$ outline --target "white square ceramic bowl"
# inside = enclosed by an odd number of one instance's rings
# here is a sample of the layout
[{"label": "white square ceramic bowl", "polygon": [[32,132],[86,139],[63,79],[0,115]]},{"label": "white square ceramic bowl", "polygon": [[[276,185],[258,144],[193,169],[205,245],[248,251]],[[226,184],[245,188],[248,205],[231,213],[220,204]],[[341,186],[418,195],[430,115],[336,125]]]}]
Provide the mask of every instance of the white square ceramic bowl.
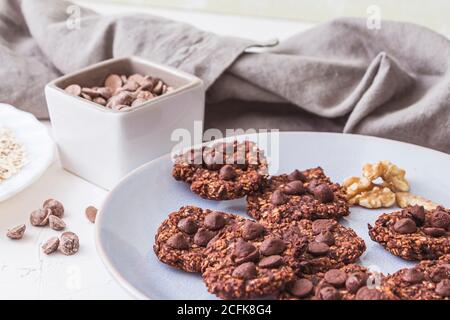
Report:
[{"label": "white square ceramic bowl", "polygon": [[[62,166],[67,170],[105,189],[110,189],[126,174],[137,167],[170,151],[177,142],[171,140],[171,134],[175,129],[182,128],[189,130],[193,136],[194,128],[194,121],[203,121],[205,95],[202,81],[196,77],[172,68],[158,64],[136,57],[129,57],[108,60],[91,66],[74,73],[63,76],[47,84],[45,92],[53,130]],[[110,73],[130,75],[136,73],[158,77],[174,88],[173,91],[152,99],[144,104],[125,111],[114,111],[82,98],[65,93],[64,88],[71,84],[79,84],[83,86],[99,86]]]}]

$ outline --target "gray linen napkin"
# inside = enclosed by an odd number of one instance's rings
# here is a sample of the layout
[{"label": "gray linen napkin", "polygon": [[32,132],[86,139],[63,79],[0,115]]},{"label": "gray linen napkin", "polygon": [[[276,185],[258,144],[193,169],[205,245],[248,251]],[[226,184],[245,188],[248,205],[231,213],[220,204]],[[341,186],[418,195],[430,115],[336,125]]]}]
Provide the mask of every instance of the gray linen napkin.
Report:
[{"label": "gray linen napkin", "polygon": [[338,131],[380,136],[427,146],[450,153],[450,40],[426,28],[406,23],[382,21],[380,29],[367,29],[365,20],[349,18],[338,19],[298,34],[265,53],[244,53],[244,49],[256,43],[245,39],[224,37],[201,31],[185,24],[147,15],[119,16],[100,16],[89,10],[81,10],[80,29],[71,29],[66,26],[68,2],[56,0],[0,0],[0,75],[3,82],[0,88],[0,101],[10,103],[43,117],[47,116],[43,92],[44,83],[60,75],[108,58],[135,54],[194,73],[205,81],[208,101],[206,120],[206,127],[231,128],[275,128],[286,130]]}]

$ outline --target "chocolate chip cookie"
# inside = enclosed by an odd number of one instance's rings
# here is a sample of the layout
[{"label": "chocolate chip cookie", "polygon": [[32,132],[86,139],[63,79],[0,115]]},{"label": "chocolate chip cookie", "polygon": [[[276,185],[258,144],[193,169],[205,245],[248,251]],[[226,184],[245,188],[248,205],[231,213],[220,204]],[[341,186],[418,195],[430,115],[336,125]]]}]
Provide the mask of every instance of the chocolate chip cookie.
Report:
[{"label": "chocolate chip cookie", "polygon": [[237,221],[245,220],[238,216],[221,212],[213,211],[192,206],[186,206],[170,214],[168,218],[159,227],[155,237],[154,251],[160,261],[176,268],[189,272],[200,272],[201,268],[201,264],[205,256],[204,254],[207,246],[212,240],[217,235],[225,228]]},{"label": "chocolate chip cookie", "polygon": [[267,171],[267,162],[261,150],[259,150],[256,144],[250,141],[241,142],[236,141],[228,142],[218,143],[210,147],[204,147],[200,149],[192,149],[183,154],[176,156],[172,174],[175,179],[189,183],[191,191],[204,198],[214,200],[229,200],[243,197],[246,195],[259,189],[260,185],[265,178]]},{"label": "chocolate chip cookie", "polygon": [[391,297],[403,300],[450,300],[450,255],[444,255],[438,260],[427,260],[421,261],[418,265],[413,268],[408,268],[402,269],[389,276],[383,281],[382,286],[383,291]]},{"label": "chocolate chip cookie", "polygon": [[208,247],[205,261],[203,265],[203,278],[209,292],[214,294],[223,299],[246,299],[267,296],[277,293],[284,285],[294,277],[294,272],[286,263],[288,243],[270,233],[262,224],[248,220],[246,221],[238,221],[220,234],[212,245]]},{"label": "chocolate chip cookie", "polygon": [[442,207],[438,207],[432,210],[426,210],[421,206],[411,206],[399,211],[387,214],[382,214],[376,221],[374,226],[368,225],[369,230],[369,234],[372,240],[378,242],[387,250],[393,254],[407,260],[431,260],[436,259],[445,254],[450,253],[450,211]]},{"label": "chocolate chip cookie", "polygon": [[322,168],[318,167],[302,171],[296,170],[289,174],[285,174],[271,177],[258,192],[251,194],[247,196],[247,211],[250,216],[258,220],[275,223],[295,221],[303,219],[313,220],[327,218],[338,219],[349,214],[349,209],[344,191],[340,185],[332,182],[324,173]]},{"label": "chocolate chip cookie", "polygon": [[297,274],[311,274],[341,267],[346,264],[355,263],[366,249],[364,240],[357,235],[352,229],[343,226],[333,219],[320,219],[315,221],[305,220],[295,221],[290,223],[270,225],[268,226],[271,231],[287,243],[293,245],[289,247],[296,252],[287,252],[286,257],[287,264],[292,267]]},{"label": "chocolate chip cookie", "polygon": [[278,298],[282,300],[386,300],[390,298],[379,288],[383,276],[377,272],[373,272],[364,267],[355,264],[351,264],[338,269],[333,269],[312,275],[305,275],[297,278],[287,283],[285,288],[280,294]]}]

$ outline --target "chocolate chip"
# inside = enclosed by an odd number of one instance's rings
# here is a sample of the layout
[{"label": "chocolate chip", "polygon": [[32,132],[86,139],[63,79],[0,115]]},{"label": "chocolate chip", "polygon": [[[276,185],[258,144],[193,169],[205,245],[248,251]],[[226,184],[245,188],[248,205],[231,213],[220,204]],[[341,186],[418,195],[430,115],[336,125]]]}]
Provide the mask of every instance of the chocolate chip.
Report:
[{"label": "chocolate chip", "polygon": [[306,279],[299,279],[289,283],[287,290],[293,295],[299,298],[303,298],[307,296],[312,292],[313,288],[313,284],[310,280]]},{"label": "chocolate chip", "polygon": [[72,255],[78,252],[79,248],[79,239],[77,235],[75,233],[71,232],[63,232],[60,238],[58,249],[61,252],[66,255]]},{"label": "chocolate chip", "polygon": [[286,245],[284,241],[280,239],[276,238],[268,238],[261,243],[260,248],[259,248],[261,253],[266,256],[277,255],[283,253],[286,248]]},{"label": "chocolate chip", "polygon": [[242,235],[242,236],[245,240],[252,240],[264,235],[265,234],[265,230],[264,226],[259,223],[246,220],[243,226]]},{"label": "chocolate chip", "polygon": [[7,237],[11,239],[17,240],[22,239],[23,236],[25,232],[26,228],[25,224],[22,224],[8,230],[7,233]]},{"label": "chocolate chip", "polygon": [[416,224],[419,226],[423,225],[426,216],[424,207],[422,206],[414,205],[416,206],[413,206],[408,210]]},{"label": "chocolate chip", "polygon": [[49,218],[49,226],[54,230],[58,231],[63,230],[66,226],[65,222],[60,218],[56,216],[52,215],[50,215]]},{"label": "chocolate chip", "polygon": [[339,291],[335,288],[330,286],[326,286],[326,287],[321,288],[319,292],[319,298],[323,300],[341,300],[341,295]]},{"label": "chocolate chip", "polygon": [[445,279],[441,281],[436,285],[435,292],[439,295],[443,297],[450,297],[450,281],[449,279]]},{"label": "chocolate chip", "polygon": [[425,227],[427,228],[423,228],[423,232],[428,235],[434,237],[440,237],[446,234],[446,230],[442,228],[430,227]]},{"label": "chocolate chip", "polygon": [[113,93],[115,91],[122,86],[122,80],[120,76],[115,74],[111,74],[105,79],[104,86],[110,88],[110,89]]},{"label": "chocolate chip", "polygon": [[96,223],[95,222],[98,211],[94,206],[88,206],[85,210],[85,215],[88,220],[92,223]]},{"label": "chocolate chip", "polygon": [[288,180],[291,181],[300,181],[305,182],[307,181],[307,177],[300,171],[296,169],[288,175]]},{"label": "chocolate chip", "polygon": [[409,218],[404,218],[400,219],[395,223],[393,227],[396,232],[402,234],[408,234],[413,233],[417,231],[417,228],[415,223],[414,220],[413,220]]},{"label": "chocolate chip", "polygon": [[134,100],[134,95],[127,91],[122,91],[110,98],[106,106],[106,107],[110,108],[114,108],[121,105],[128,106],[132,105],[131,104]]},{"label": "chocolate chip", "polygon": [[333,233],[329,231],[323,231],[315,237],[315,241],[317,242],[321,242],[325,243],[330,246],[335,244],[335,239]]},{"label": "chocolate chip", "polygon": [[328,271],[327,271],[324,276],[325,281],[330,284],[337,288],[344,286],[345,283],[347,279],[347,276],[345,272],[341,270],[336,269],[332,269]]},{"label": "chocolate chip", "polygon": [[307,185],[307,189],[309,193],[314,194],[314,191],[316,187],[320,184],[318,180],[316,179],[312,179]]},{"label": "chocolate chip", "polygon": [[40,209],[33,211],[30,215],[30,223],[34,226],[44,226],[48,224],[48,219],[52,212],[49,208],[42,208],[44,209]]},{"label": "chocolate chip", "polygon": [[167,245],[175,249],[184,250],[188,249],[189,247],[189,243],[185,236],[181,233],[178,233],[173,235],[166,241]]},{"label": "chocolate chip", "polygon": [[314,188],[314,195],[316,199],[322,203],[328,203],[333,201],[334,199],[334,194],[332,190],[329,186],[325,184],[322,184]]},{"label": "chocolate chip", "polygon": [[315,256],[322,256],[326,255],[329,251],[330,248],[329,247],[326,243],[318,242],[312,242],[308,244],[308,249],[307,247],[308,252]]},{"label": "chocolate chip", "polygon": [[357,291],[355,298],[357,300],[382,300],[382,296],[381,292],[374,288],[372,288],[372,289],[366,286],[362,287]]},{"label": "chocolate chip", "polygon": [[279,190],[275,190],[272,195],[270,200],[273,205],[280,205],[284,204],[288,202],[288,198],[284,193]]},{"label": "chocolate chip", "polygon": [[276,268],[282,265],[283,264],[283,260],[281,256],[279,255],[274,255],[266,257],[265,257],[261,259],[258,265],[259,267],[264,268]]},{"label": "chocolate chip", "polygon": [[406,269],[402,274],[402,280],[412,284],[421,283],[424,278],[424,274],[420,271],[414,268],[410,268],[412,269]]},{"label": "chocolate chip", "polygon": [[283,189],[283,193],[290,195],[301,195],[306,193],[306,189],[304,187],[302,182],[300,181],[292,181],[285,185]]},{"label": "chocolate chip", "polygon": [[334,228],[335,224],[333,220],[329,219],[319,219],[312,222],[312,230],[314,234],[319,234],[326,231],[332,231]]},{"label": "chocolate chip", "polygon": [[188,217],[189,218],[184,218],[179,221],[177,225],[178,229],[186,233],[187,234],[194,234],[197,230],[198,228],[194,220],[193,219]]},{"label": "chocolate chip", "polygon": [[246,280],[250,280],[256,278],[257,274],[257,271],[256,266],[253,262],[247,262],[242,264],[235,268],[232,274],[232,276],[240,279]]},{"label": "chocolate chip", "polygon": [[70,94],[76,96],[80,96],[81,92],[81,87],[79,85],[73,84],[68,86],[64,89],[64,90]]},{"label": "chocolate chip", "polygon": [[43,208],[48,208],[51,210],[51,214],[60,218],[62,218],[64,215],[64,208],[61,202],[58,201],[54,199],[49,199],[45,201],[43,205]]},{"label": "chocolate chip", "polygon": [[206,247],[211,240],[211,239],[215,237],[216,233],[205,228],[199,228],[194,237],[194,243],[199,246]]},{"label": "chocolate chip", "polygon": [[94,98],[93,101],[94,102],[103,106],[106,106],[107,101],[102,97],[99,96],[99,97]]},{"label": "chocolate chip", "polygon": [[444,265],[446,264],[439,266],[438,268],[431,272],[430,277],[431,280],[435,283],[437,283],[444,279],[448,279],[450,275],[450,265]]},{"label": "chocolate chip", "polygon": [[246,257],[255,251],[257,251],[255,246],[252,244],[241,239],[238,239],[235,246],[233,254],[237,257],[240,258]]},{"label": "chocolate chip", "polygon": [[434,227],[448,229],[450,226],[450,214],[444,211],[440,210],[438,210],[433,213],[431,217],[431,225]]},{"label": "chocolate chip", "polygon": [[208,229],[213,230],[218,230],[224,227],[226,223],[225,215],[222,212],[214,211],[205,216],[204,223],[204,224]]},{"label": "chocolate chip", "polygon": [[366,274],[362,272],[357,272],[349,275],[345,283],[345,286],[347,290],[351,293],[356,293],[358,290],[360,288],[366,284],[368,278]]},{"label": "chocolate chip", "polygon": [[56,251],[58,248],[60,241],[58,237],[53,237],[49,239],[42,245],[43,252],[48,255]]},{"label": "chocolate chip", "polygon": [[100,93],[95,89],[91,88],[83,87],[81,91],[83,93],[88,95],[92,98],[95,98],[100,96]]},{"label": "chocolate chip", "polygon": [[236,177],[236,173],[234,169],[231,165],[224,165],[219,171],[219,178],[223,180],[231,180]]}]

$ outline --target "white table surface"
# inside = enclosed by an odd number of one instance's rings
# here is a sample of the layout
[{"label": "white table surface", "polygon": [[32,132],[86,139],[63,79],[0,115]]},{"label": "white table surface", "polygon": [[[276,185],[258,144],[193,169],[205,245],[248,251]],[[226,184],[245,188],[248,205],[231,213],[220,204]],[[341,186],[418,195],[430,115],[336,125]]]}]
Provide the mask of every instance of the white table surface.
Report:
[{"label": "white table surface", "polygon": [[[41,178],[33,185],[14,197],[0,203],[0,299],[133,299],[131,295],[116,283],[105,268],[96,251],[94,240],[94,225],[87,221],[84,215],[84,209],[89,205],[100,207],[107,192],[60,168],[57,159]],[[285,38],[310,26],[310,24],[288,21],[260,19],[209,14],[164,10],[156,10],[110,5],[88,5],[106,14],[130,12],[138,10],[191,23],[200,28],[221,34],[241,36],[263,41],[273,37]],[[64,204],[66,211],[65,219],[69,229],[77,233],[80,239],[80,251],[74,256],[64,256],[58,253],[47,256],[43,254],[40,247],[43,242],[57,233],[49,228],[29,227],[29,213],[41,206],[44,200],[54,197]],[[22,223],[27,223],[28,228],[23,239],[18,241],[9,240],[5,235],[7,229]],[[50,122],[44,122],[50,129]]]}]

